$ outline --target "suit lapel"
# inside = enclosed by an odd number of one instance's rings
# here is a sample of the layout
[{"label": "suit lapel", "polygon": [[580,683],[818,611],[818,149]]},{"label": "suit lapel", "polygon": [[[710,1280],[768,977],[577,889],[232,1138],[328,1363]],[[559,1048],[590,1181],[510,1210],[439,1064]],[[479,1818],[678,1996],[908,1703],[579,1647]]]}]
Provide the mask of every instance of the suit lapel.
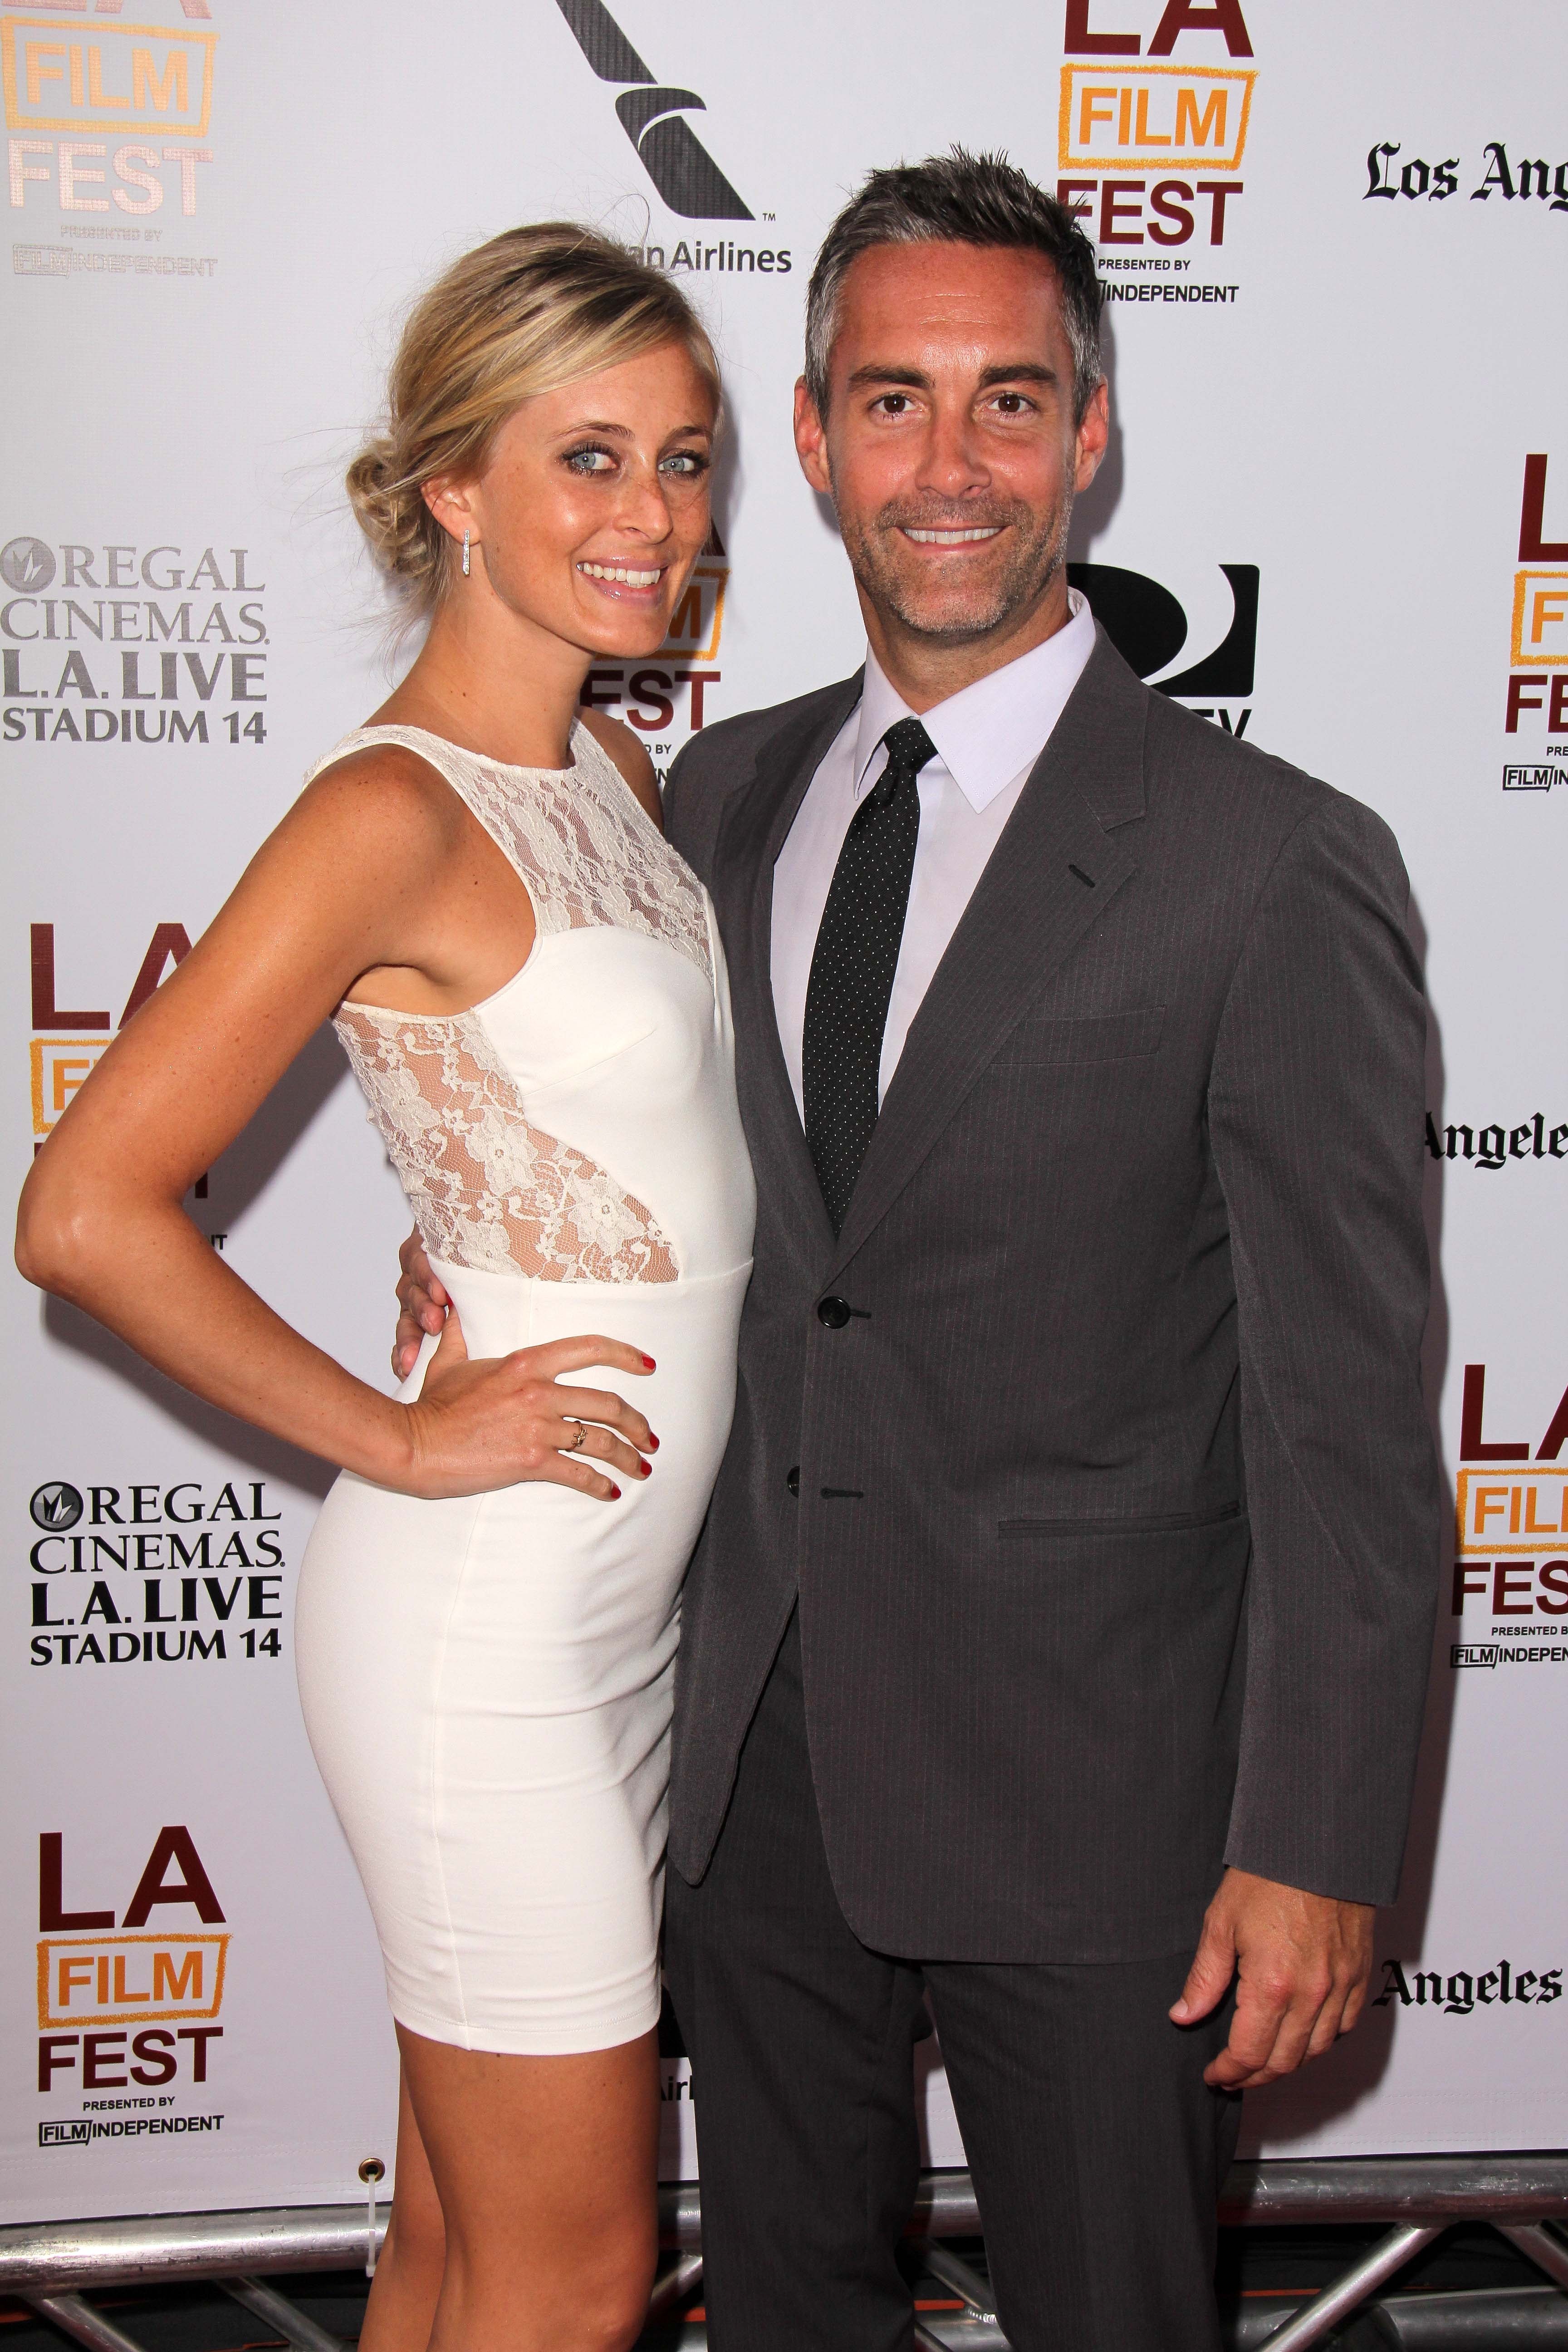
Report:
[{"label": "suit lapel", "polygon": [[771,740],[758,758],[752,782],[730,797],[714,856],[713,895],[730,972],[737,1045],[737,1084],[744,1126],[760,1181],[782,1193],[784,1223],[800,1236],[812,1263],[819,1263],[833,1245],[833,1236],[784,1064],[773,999],[771,951],[773,868],[816,768],[861,695],[861,674],[816,698],[814,707]]},{"label": "suit lapel", "polygon": [[1054,971],[1066,960],[1137,867],[1131,853],[1111,835],[1144,812],[1142,758],[1146,690],[1099,632],[1096,647],[982,875],[912,1025],[891,1082],[825,1282],[853,1255],[903,1190],[968,1092]]}]

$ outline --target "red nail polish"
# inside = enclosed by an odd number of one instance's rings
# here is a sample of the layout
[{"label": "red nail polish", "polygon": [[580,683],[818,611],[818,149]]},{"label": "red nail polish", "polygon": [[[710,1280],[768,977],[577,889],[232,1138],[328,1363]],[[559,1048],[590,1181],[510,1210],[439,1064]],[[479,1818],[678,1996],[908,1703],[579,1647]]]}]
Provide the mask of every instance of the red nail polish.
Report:
[{"label": "red nail polish", "polygon": [[649,1444],[650,1450],[659,1450],[660,1441],[657,1434],[650,1433]]},{"label": "red nail polish", "polygon": [[645,1478],[651,1475],[652,1464],[644,1460],[640,1465],[640,1475]]},{"label": "red nail polish", "polygon": [[610,1494],[610,1499],[621,1499],[622,1491],[619,1486],[612,1484]]},{"label": "red nail polish", "polygon": [[649,1356],[643,1354],[642,1360],[645,1366],[650,1371],[657,1368],[655,1360]]}]

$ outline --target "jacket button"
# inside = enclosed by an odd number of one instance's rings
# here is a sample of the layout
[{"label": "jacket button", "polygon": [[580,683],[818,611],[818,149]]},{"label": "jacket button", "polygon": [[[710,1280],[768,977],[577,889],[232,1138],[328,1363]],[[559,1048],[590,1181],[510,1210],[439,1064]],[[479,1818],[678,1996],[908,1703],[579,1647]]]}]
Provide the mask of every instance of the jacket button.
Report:
[{"label": "jacket button", "polygon": [[786,1488],[791,1496],[798,1496],[800,1490],[800,1468],[796,1465],[787,1472],[785,1481]]},{"label": "jacket button", "polygon": [[845,1299],[837,1296],[828,1296],[818,1302],[816,1312],[820,1323],[829,1329],[840,1329],[846,1327],[851,1317],[852,1310]]}]

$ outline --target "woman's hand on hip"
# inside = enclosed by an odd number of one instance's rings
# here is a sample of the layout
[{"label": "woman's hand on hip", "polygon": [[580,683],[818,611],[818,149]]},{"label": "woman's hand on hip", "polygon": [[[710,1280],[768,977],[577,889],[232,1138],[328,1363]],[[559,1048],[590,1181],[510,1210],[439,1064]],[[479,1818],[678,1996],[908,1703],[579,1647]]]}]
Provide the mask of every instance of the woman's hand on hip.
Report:
[{"label": "woman's hand on hip", "polygon": [[428,1499],[482,1493],[533,1479],[570,1486],[598,1499],[615,1500],[622,1492],[614,1474],[639,1481],[650,1475],[658,1442],[642,1413],[614,1391],[563,1382],[562,1376],[600,1366],[641,1379],[655,1369],[653,1360],[625,1342],[593,1334],[521,1349],[502,1358],[469,1360],[456,1308],[450,1308],[419,1398],[402,1407],[408,1423],[409,1459],[406,1475],[395,1482],[401,1490]]}]

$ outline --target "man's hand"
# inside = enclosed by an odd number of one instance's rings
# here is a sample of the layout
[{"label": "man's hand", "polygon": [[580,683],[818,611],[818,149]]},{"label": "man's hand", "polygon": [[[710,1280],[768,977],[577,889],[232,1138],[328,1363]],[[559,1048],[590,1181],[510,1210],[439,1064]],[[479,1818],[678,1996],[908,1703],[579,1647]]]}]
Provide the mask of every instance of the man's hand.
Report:
[{"label": "man's hand", "polygon": [[399,1249],[401,1277],[395,1287],[400,1311],[392,1354],[392,1366],[395,1378],[405,1380],[413,1370],[424,1335],[442,1333],[451,1300],[431,1267],[416,1226]]},{"label": "man's hand", "polygon": [[1205,2070],[1205,2080],[1215,2087],[1234,2090],[1259,2087],[1295,2070],[1306,2058],[1319,2056],[1355,2025],[1363,2006],[1373,1952],[1373,1906],[1310,1894],[1239,1870],[1228,1868],[1206,1912],[1200,1941],[1183,1993],[1169,2013],[1176,2024],[1191,2024],[1212,2012],[1237,1977],[1236,2010],[1226,2047]]}]

